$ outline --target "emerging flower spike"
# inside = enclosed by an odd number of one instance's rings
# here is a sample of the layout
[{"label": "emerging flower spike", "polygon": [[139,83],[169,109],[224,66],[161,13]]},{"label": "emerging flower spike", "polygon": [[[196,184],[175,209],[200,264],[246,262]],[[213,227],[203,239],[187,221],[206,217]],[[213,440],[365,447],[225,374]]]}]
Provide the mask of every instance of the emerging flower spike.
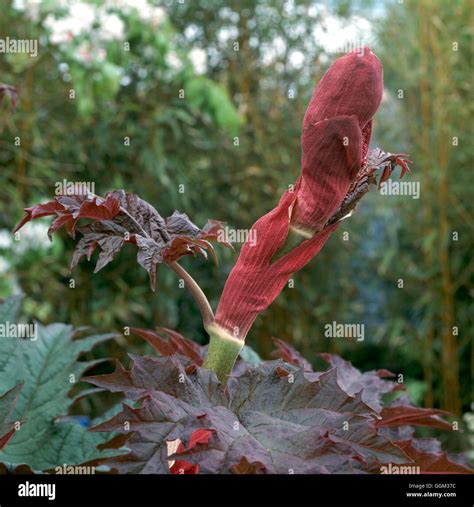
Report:
[{"label": "emerging flower spike", "polygon": [[320,250],[345,217],[351,214],[360,199],[376,181],[375,171],[382,170],[381,180],[388,178],[396,165],[402,165],[402,176],[408,169],[404,154],[394,155],[377,150],[374,155],[368,153],[373,117],[381,101],[383,90],[383,71],[381,63],[368,47],[364,47],[363,52],[357,51],[338,59],[326,73],[315,90],[303,120],[301,174],[292,189],[285,192],[276,208],[255,222],[250,237],[256,241],[244,243],[237,262],[227,280],[213,323],[208,327],[211,337],[209,352],[203,365],[218,372],[223,379],[230,373],[233,363],[230,357],[238,355],[246,336],[256,317],[275,300],[292,274],[305,266]]}]

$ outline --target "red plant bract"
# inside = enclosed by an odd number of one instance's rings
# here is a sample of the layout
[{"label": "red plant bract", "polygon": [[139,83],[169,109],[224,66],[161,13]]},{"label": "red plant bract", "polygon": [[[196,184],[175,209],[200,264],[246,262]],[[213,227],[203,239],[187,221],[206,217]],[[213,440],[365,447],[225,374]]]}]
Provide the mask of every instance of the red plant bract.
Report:
[{"label": "red plant bract", "polygon": [[[277,207],[254,224],[250,237],[255,238],[255,243],[246,242],[241,250],[239,258],[226,283],[216,314],[215,323],[238,339],[244,339],[257,315],[271,304],[282,290],[291,274],[305,266],[321,249],[330,235],[339,225],[338,221],[328,224],[357,182],[362,166],[366,160],[371,131],[372,117],[380,103],[383,90],[383,73],[381,63],[369,48],[363,48],[363,54],[355,52],[338,59],[328,71],[315,90],[303,121],[301,174],[292,190],[285,193]],[[276,261],[274,257],[286,242],[290,229],[308,238]]]}]

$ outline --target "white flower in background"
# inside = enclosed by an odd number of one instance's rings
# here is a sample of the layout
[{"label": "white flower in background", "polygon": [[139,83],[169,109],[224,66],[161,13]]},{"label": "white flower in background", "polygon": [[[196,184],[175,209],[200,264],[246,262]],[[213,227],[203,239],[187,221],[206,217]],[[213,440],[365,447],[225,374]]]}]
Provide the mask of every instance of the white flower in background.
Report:
[{"label": "white flower in background", "polygon": [[62,19],[56,19],[54,15],[49,14],[43,23],[43,26],[51,31],[51,34],[49,38],[50,42],[55,45],[59,45],[72,40],[74,37],[73,31],[74,27],[70,20],[66,18]]},{"label": "white flower in background", "polygon": [[87,63],[91,62],[93,58],[92,57],[91,48],[89,44],[85,42],[82,42],[77,48],[74,54],[74,57],[78,60]]},{"label": "white flower in background", "polygon": [[96,9],[93,5],[83,2],[75,2],[71,4],[69,11],[69,18],[73,18],[75,23],[76,35],[88,29],[90,29],[96,18]]},{"label": "white flower in background", "polygon": [[78,46],[76,51],[74,55],[77,60],[87,63],[94,62],[101,62],[105,60],[107,54],[104,48],[96,47],[91,44],[87,42],[83,42]]},{"label": "white flower in background", "polygon": [[[105,41],[118,40],[123,40],[125,33],[125,24],[120,15],[128,15],[133,11],[137,14],[141,21],[155,27],[161,25],[167,16],[164,7],[151,5],[149,0],[105,0],[100,4],[89,3],[84,1],[53,0],[47,7],[53,9],[60,7],[64,8],[62,14],[49,14],[43,22],[43,26],[50,31],[50,42],[55,45],[60,45],[71,41],[75,38],[82,35],[92,35],[97,39]],[[41,4],[41,0],[14,0],[17,10],[26,11],[32,3],[38,4],[38,18]]]},{"label": "white flower in background", "polygon": [[105,8],[109,9],[113,8],[118,10],[124,14],[129,14],[131,10],[135,10],[142,21],[150,24],[155,27],[159,26],[167,16],[163,7],[151,5],[149,0],[106,0],[104,4]]},{"label": "white flower in background", "polygon": [[13,0],[12,6],[14,10],[24,12],[26,16],[34,22],[39,21],[40,15],[41,0]]},{"label": "white flower in background", "polygon": [[166,56],[165,60],[167,65],[173,69],[178,70],[182,69],[183,65],[183,63],[175,51],[171,51],[166,54]]},{"label": "white flower in background", "polygon": [[10,247],[12,243],[12,236],[11,232],[6,229],[2,229],[1,231],[0,229],[0,249],[6,249]]},{"label": "white flower in background", "polygon": [[[222,46],[226,46],[229,42],[229,41],[233,42],[233,41],[237,40],[239,32],[237,27],[233,26],[225,26],[218,30],[217,37]],[[185,34],[188,38],[193,39],[192,31],[188,31],[186,28]]]},{"label": "white flower in background", "polygon": [[[70,4],[66,2],[65,6],[69,6],[69,10],[65,16],[58,18],[53,14],[49,14],[43,22],[43,26],[51,32],[50,41],[52,44],[59,45],[70,41],[81,34],[90,33],[97,17],[96,7],[90,4],[83,2],[79,2]],[[65,2],[59,2],[55,5],[61,5]]]},{"label": "white flower in background", "polygon": [[207,54],[203,49],[199,48],[194,48],[189,52],[188,56],[193,65],[196,74],[204,74],[207,69]]},{"label": "white flower in background", "polygon": [[469,431],[474,432],[474,413],[469,413],[469,412],[464,414],[464,419]]},{"label": "white flower in background", "polygon": [[123,21],[117,14],[111,13],[106,13],[101,15],[100,20],[100,38],[107,41],[112,40],[123,39],[125,26]]},{"label": "white flower in background", "polygon": [[129,86],[132,81],[131,77],[129,75],[125,75],[121,77],[120,84],[123,86]]},{"label": "white flower in background", "polygon": [[156,27],[162,24],[162,23],[165,19],[166,15],[165,10],[161,7],[152,7],[152,8],[149,19],[152,26]]},{"label": "white flower in background", "polygon": [[289,60],[293,67],[297,68],[298,69],[302,67],[304,63],[305,58],[304,54],[300,51],[296,50],[297,51],[292,51],[289,56]]},{"label": "white flower in background", "polygon": [[29,250],[38,250],[51,248],[52,244],[48,238],[47,233],[49,226],[44,223],[38,222],[28,222],[19,233],[19,240],[15,240],[13,243],[13,251],[18,254],[22,254]]},{"label": "white flower in background", "polygon": [[371,23],[367,20],[358,16],[352,16],[347,19],[342,19],[336,16],[326,14],[323,18],[321,23],[317,23],[312,31],[313,37],[319,46],[323,46],[325,53],[346,53],[365,45],[371,45],[374,39],[373,27]]}]

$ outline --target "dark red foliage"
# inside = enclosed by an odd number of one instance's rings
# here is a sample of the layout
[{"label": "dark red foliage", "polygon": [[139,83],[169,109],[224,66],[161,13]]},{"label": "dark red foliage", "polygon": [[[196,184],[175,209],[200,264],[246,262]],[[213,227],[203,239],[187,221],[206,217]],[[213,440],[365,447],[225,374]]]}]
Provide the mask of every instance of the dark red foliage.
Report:
[{"label": "dark red foliage", "polygon": [[[188,358],[192,360],[194,364],[201,366],[203,361],[202,348],[194,342],[186,339],[180,334],[175,331],[165,328],[158,328],[156,332],[149,330],[137,328],[132,328],[131,331],[145,339],[160,355],[167,356],[178,354]],[[164,338],[165,335],[167,339]]]},{"label": "dark red foliage", "polygon": [[[124,394],[129,401],[123,404],[122,412],[92,429],[96,431],[113,431],[131,436],[126,440],[130,453],[105,461],[120,473],[223,473],[246,474],[279,473],[379,473],[388,465],[409,465],[420,468],[421,473],[437,473],[441,472],[472,473],[470,469],[446,456],[435,441],[415,438],[408,424],[450,429],[449,423],[440,419],[441,411],[416,408],[404,396],[384,407],[384,396],[399,389],[398,383],[383,378],[392,374],[385,370],[361,373],[349,363],[334,355],[324,355],[331,367],[323,372],[313,372],[309,364],[292,348],[278,340],[276,355],[284,356],[288,361],[272,361],[253,366],[248,364],[229,380],[225,389],[213,372],[201,368],[198,364],[203,354],[194,348],[192,354],[187,353],[187,340],[179,335],[173,343],[186,354],[170,353],[173,347],[155,333],[140,330],[140,335],[165,352],[165,356],[155,357],[130,355],[133,364],[128,372],[118,363],[114,373],[84,379],[97,386]],[[169,444],[179,445],[175,453],[169,451]]]},{"label": "dark red foliage", "polygon": [[[106,194],[104,198],[89,194],[60,195],[51,201],[25,209],[26,215],[15,228],[15,232],[29,221],[47,216],[54,216],[55,218],[48,231],[49,238],[64,225],[70,237],[75,237],[75,231],[80,232],[82,236],[76,247],[71,264],[72,270],[84,255],[89,261],[97,246],[101,250],[95,269],[96,273],[114,259],[116,253],[128,242],[138,246],[137,262],[149,273],[151,288],[155,289],[157,266],[161,263],[172,263],[184,256],[200,254],[207,258],[208,251],[216,258],[211,241],[218,242],[223,223],[210,219],[202,230],[192,223],[186,214],[175,211],[169,218],[163,219],[155,208],[134,194],[126,193],[120,189]],[[90,223],[77,227],[79,219],[90,219]],[[219,241],[226,246],[231,246],[224,241]]]},{"label": "dark red foliage", "polygon": [[[200,429],[195,431],[190,437],[187,449],[182,443],[180,443],[177,451],[174,456],[174,457],[178,458],[181,453],[187,454],[200,444],[202,445],[207,444],[213,432],[213,430]],[[200,468],[199,464],[192,465],[194,464],[181,460],[177,459],[170,468],[170,472],[173,474],[195,474],[199,473]]]},{"label": "dark red foliage", "polygon": [[312,371],[312,367],[310,363],[295,349],[291,346],[282,340],[275,338],[273,338],[274,345],[277,347],[272,353],[272,357],[281,359],[285,362],[297,366],[303,367],[305,371]]}]

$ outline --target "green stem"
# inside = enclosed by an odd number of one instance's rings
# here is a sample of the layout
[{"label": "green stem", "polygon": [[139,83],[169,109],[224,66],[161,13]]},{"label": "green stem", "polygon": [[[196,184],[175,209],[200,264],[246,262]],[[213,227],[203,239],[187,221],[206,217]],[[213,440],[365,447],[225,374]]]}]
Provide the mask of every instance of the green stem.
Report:
[{"label": "green stem", "polygon": [[215,323],[207,328],[210,338],[209,346],[204,360],[203,367],[215,372],[219,380],[225,385],[236,361],[238,356],[244,345],[244,341],[233,337],[223,329],[218,327]]},{"label": "green stem", "polygon": [[176,262],[169,263],[169,267],[182,278],[195,300],[201,312],[204,326],[210,336],[210,340],[203,367],[215,372],[219,380],[225,385],[238,356],[244,345],[244,341],[235,338],[224,329],[214,323],[214,315],[211,307],[205,295],[199,286],[186,270]]}]

